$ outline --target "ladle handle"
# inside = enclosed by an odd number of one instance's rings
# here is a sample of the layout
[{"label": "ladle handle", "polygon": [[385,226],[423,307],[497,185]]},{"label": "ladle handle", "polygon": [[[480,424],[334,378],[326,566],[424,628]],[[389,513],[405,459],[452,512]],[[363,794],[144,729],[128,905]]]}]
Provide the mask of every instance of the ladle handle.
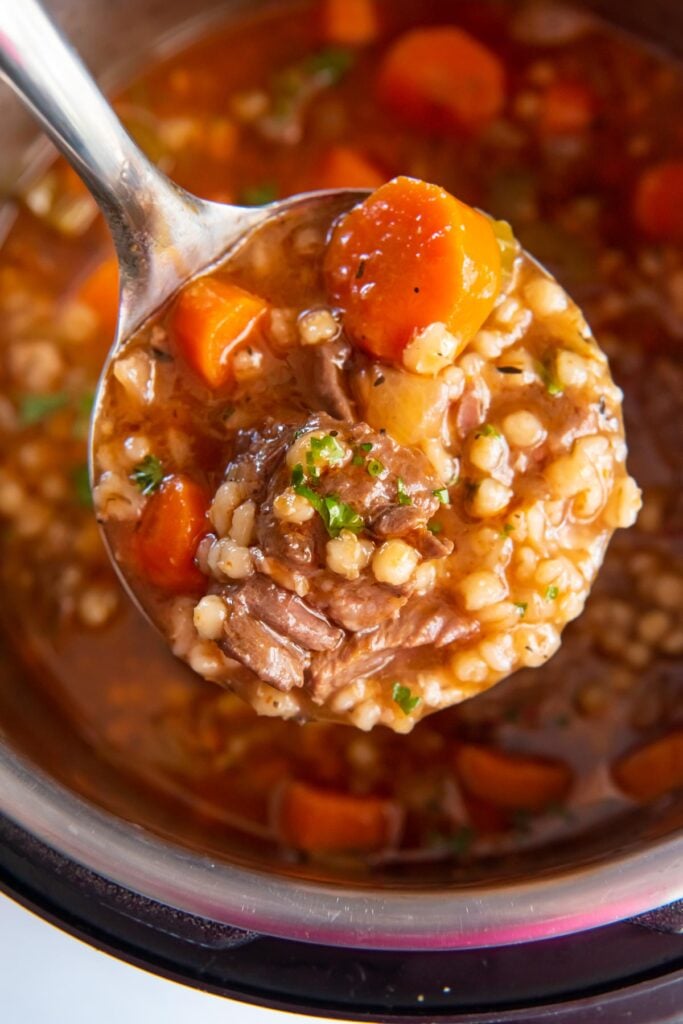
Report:
[{"label": "ladle handle", "polygon": [[120,263],[124,297],[120,330],[130,330],[176,287],[191,266],[193,250],[201,244],[202,225],[208,207],[173,184],[145,156],[126,131],[73,48],[54,25],[37,0],[0,0],[0,72],[42,123],[47,134],[85,182],[109,223]]}]

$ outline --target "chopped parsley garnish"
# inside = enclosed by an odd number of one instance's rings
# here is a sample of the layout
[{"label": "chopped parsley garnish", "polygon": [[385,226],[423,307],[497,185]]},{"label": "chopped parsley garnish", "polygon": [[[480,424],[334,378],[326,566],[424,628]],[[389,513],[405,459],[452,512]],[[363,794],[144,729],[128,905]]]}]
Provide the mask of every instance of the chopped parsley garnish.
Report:
[{"label": "chopped parsley garnish", "polygon": [[323,459],[329,464],[337,464],[343,460],[345,453],[344,449],[339,443],[334,436],[327,434],[321,438],[316,436],[311,439],[310,452],[313,460]]},{"label": "chopped parsley garnish", "polygon": [[298,486],[303,484],[305,475],[302,464],[298,462],[294,467],[292,471],[291,478],[291,482],[293,486]]},{"label": "chopped parsley garnish", "polygon": [[306,453],[305,459],[306,463],[306,471],[308,475],[315,479],[319,479],[320,473],[318,468],[315,464],[314,456],[312,451],[310,448]]},{"label": "chopped parsley garnish", "polygon": [[545,599],[548,601],[553,601],[558,597],[559,591],[558,587],[554,585],[551,585],[547,587],[545,594]]},{"label": "chopped parsley garnish", "polygon": [[524,616],[527,610],[528,606],[528,602],[514,602],[514,606],[517,610],[521,618]]},{"label": "chopped parsley garnish", "polygon": [[406,490],[404,481],[401,477],[397,477],[397,500],[399,505],[403,506],[412,505],[412,499]]},{"label": "chopped parsley garnish", "polygon": [[491,424],[486,423],[475,434],[476,437],[501,437],[500,431],[496,427]]},{"label": "chopped parsley garnish", "polygon": [[427,524],[427,529],[433,534],[439,534],[443,529],[443,525],[438,522],[432,521]]},{"label": "chopped parsley garnish", "polygon": [[329,535],[334,538],[343,530],[348,530],[354,533],[358,533],[364,528],[364,521],[354,510],[351,506],[341,500],[338,496],[333,494],[323,497],[306,485],[300,484],[294,486],[295,493],[305,498],[311,504],[321,517]]},{"label": "chopped parsley garnish", "polygon": [[510,523],[504,523],[501,532],[501,537],[508,537],[514,530],[514,525]]},{"label": "chopped parsley garnish", "polygon": [[65,393],[52,393],[50,394],[30,394],[22,397],[19,408],[19,418],[22,426],[29,426],[39,422],[66,406],[70,400]]},{"label": "chopped parsley garnish", "polygon": [[504,366],[500,366],[496,368],[499,373],[508,374],[519,374],[523,373],[522,368],[516,366],[506,365]]},{"label": "chopped parsley garnish", "polygon": [[373,448],[373,444],[369,442],[364,442],[359,445],[360,450],[364,452],[370,452]]},{"label": "chopped parsley garnish", "polygon": [[274,201],[278,195],[278,190],[276,185],[272,182],[263,182],[261,183],[245,187],[239,195],[239,200],[243,205],[250,206],[259,206],[266,205]]},{"label": "chopped parsley garnish", "polygon": [[398,705],[405,715],[409,715],[421,702],[420,696],[413,696],[410,688],[397,682],[393,684],[392,694],[392,698]]},{"label": "chopped parsley garnish", "polygon": [[71,475],[75,496],[78,503],[83,506],[89,508],[93,507],[93,501],[90,486],[88,467],[86,463],[73,468]]},{"label": "chopped parsley garnish", "polygon": [[366,467],[367,472],[370,476],[375,478],[380,476],[386,467],[378,460],[373,458],[368,460]]},{"label": "chopped parsley garnish", "polygon": [[357,450],[356,450],[352,458],[352,465],[357,466],[363,466],[364,462],[364,458],[362,454]]},{"label": "chopped parsley garnish", "polygon": [[449,504],[449,498],[448,489],[444,487],[439,489],[433,490],[433,495],[438,498],[439,502],[444,505]]},{"label": "chopped parsley garnish", "polygon": [[158,489],[164,477],[164,470],[161,462],[156,456],[149,454],[140,462],[135,466],[130,474],[130,478],[136,485],[143,495],[149,495]]},{"label": "chopped parsley garnish", "polygon": [[302,436],[308,432],[307,427],[303,427],[297,429],[294,433],[293,438],[298,439]]},{"label": "chopped parsley garnish", "polygon": [[355,59],[353,51],[339,47],[327,47],[309,56],[303,63],[303,67],[309,74],[324,76],[326,85],[334,85],[340,82],[353,65]]}]

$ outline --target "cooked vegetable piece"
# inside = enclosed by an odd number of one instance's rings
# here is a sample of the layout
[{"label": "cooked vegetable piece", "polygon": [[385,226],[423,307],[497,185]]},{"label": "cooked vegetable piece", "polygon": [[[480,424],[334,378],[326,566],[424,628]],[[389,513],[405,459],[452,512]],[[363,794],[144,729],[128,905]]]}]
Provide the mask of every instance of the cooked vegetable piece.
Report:
[{"label": "cooked vegetable piece", "polygon": [[446,26],[436,26],[408,31],[397,40],[385,56],[379,71],[377,87],[380,101],[402,120],[428,132],[449,133],[455,130],[475,132],[485,127],[502,109],[505,98],[505,77],[502,62],[492,51],[462,29]]},{"label": "cooked vegetable piece", "polygon": [[323,0],[321,15],[323,35],[328,42],[345,45],[363,45],[371,42],[377,37],[379,29],[379,19],[374,0]]},{"label": "cooked vegetable piece", "polygon": [[649,801],[683,786],[683,728],[674,731],[624,755],[615,765],[613,771],[615,781],[627,794],[637,800]]},{"label": "cooked vegetable piece", "polygon": [[439,377],[426,377],[387,367],[383,370],[384,382],[379,386],[374,386],[368,381],[364,383],[360,399],[362,415],[366,422],[376,430],[385,430],[400,444],[417,445],[425,439],[438,437],[442,431],[443,420],[448,404],[448,387]]},{"label": "cooked vegetable piece", "polygon": [[118,261],[116,257],[112,257],[99,264],[83,282],[77,292],[77,299],[95,312],[97,316],[100,329],[109,337],[113,337],[115,333],[118,319],[119,303],[119,276]]},{"label": "cooked vegetable piece", "polygon": [[171,592],[179,592],[201,590],[206,581],[194,562],[198,542],[208,531],[209,526],[206,515],[209,503],[209,497],[203,487],[183,474],[169,477],[152,496],[144,509],[138,531],[133,536],[133,554],[139,571],[154,585]]},{"label": "cooked vegetable piece", "polygon": [[550,136],[574,134],[578,134],[588,129],[594,121],[597,110],[596,98],[590,88],[581,82],[566,80],[552,82],[541,95],[541,102],[539,120],[539,130],[542,135]]},{"label": "cooked vegetable piece", "polygon": [[571,772],[567,766],[559,762],[535,757],[515,755],[473,744],[463,744],[455,754],[455,765],[457,776],[468,793],[497,807],[513,810],[540,811],[549,804],[560,801],[566,796],[571,784]]},{"label": "cooked vegetable piece", "polygon": [[661,241],[683,241],[683,159],[671,159],[649,167],[641,175],[636,186],[633,204],[633,213],[636,224],[646,235]]},{"label": "cooked vegetable piece", "polygon": [[320,788],[296,781],[288,782],[279,797],[275,815],[277,831],[285,843],[309,852],[371,851],[386,848],[397,840],[401,824],[400,808],[395,802],[374,797],[348,795]]},{"label": "cooked vegetable piece", "polygon": [[359,150],[351,146],[335,145],[325,151],[313,179],[313,187],[321,189],[339,189],[346,188],[373,189],[378,188],[388,177],[378,168]]},{"label": "cooked vegetable piece", "polygon": [[169,325],[172,342],[187,363],[210,389],[217,389],[226,385],[232,377],[232,359],[236,350],[249,336],[267,308],[267,303],[259,297],[233,284],[211,278],[200,278],[183,289],[172,310]]},{"label": "cooked vegetable piece", "polygon": [[500,251],[489,220],[439,187],[408,177],[398,177],[382,186],[337,222],[325,258],[326,282],[332,301],[343,309],[345,331],[355,344],[385,361],[400,362],[403,351],[418,330],[441,321],[458,338],[460,351],[473,336],[490,313],[500,285]]}]

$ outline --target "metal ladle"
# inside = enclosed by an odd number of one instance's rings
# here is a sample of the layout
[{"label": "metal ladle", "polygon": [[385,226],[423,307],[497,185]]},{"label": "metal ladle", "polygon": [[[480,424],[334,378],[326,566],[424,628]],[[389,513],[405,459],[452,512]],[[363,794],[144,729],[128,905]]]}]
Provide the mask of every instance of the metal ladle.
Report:
[{"label": "metal ladle", "polygon": [[[119,316],[115,338],[106,361],[94,405],[94,420],[98,416],[102,386],[112,362],[123,345],[186,281],[215,264],[251,231],[271,218],[279,218],[296,209],[300,217],[309,211],[319,217],[326,203],[333,199],[336,213],[343,207],[343,192],[335,191],[298,195],[257,208],[236,206],[203,200],[178,187],[147,158],[131,138],[72,47],[53,24],[37,0],[0,0],[0,73],[40,121],[47,134],[83,180],[97,202],[109,226],[118,257],[120,276]],[[349,191],[348,207],[367,193]]]}]

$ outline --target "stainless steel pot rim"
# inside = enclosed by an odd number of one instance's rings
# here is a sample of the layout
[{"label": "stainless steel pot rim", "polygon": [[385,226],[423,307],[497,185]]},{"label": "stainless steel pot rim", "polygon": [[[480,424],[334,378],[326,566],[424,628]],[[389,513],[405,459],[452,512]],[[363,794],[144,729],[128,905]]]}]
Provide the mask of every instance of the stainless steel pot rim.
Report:
[{"label": "stainless steel pot rim", "polygon": [[127,890],[195,916],[281,938],[354,948],[424,950],[495,946],[546,939],[613,923],[683,898],[683,834],[651,842],[647,847],[612,859],[512,883],[451,888],[386,890],[306,881],[224,863],[168,843],[149,832],[93,806],[35,768],[8,748],[0,745],[0,812],[58,853]]}]

